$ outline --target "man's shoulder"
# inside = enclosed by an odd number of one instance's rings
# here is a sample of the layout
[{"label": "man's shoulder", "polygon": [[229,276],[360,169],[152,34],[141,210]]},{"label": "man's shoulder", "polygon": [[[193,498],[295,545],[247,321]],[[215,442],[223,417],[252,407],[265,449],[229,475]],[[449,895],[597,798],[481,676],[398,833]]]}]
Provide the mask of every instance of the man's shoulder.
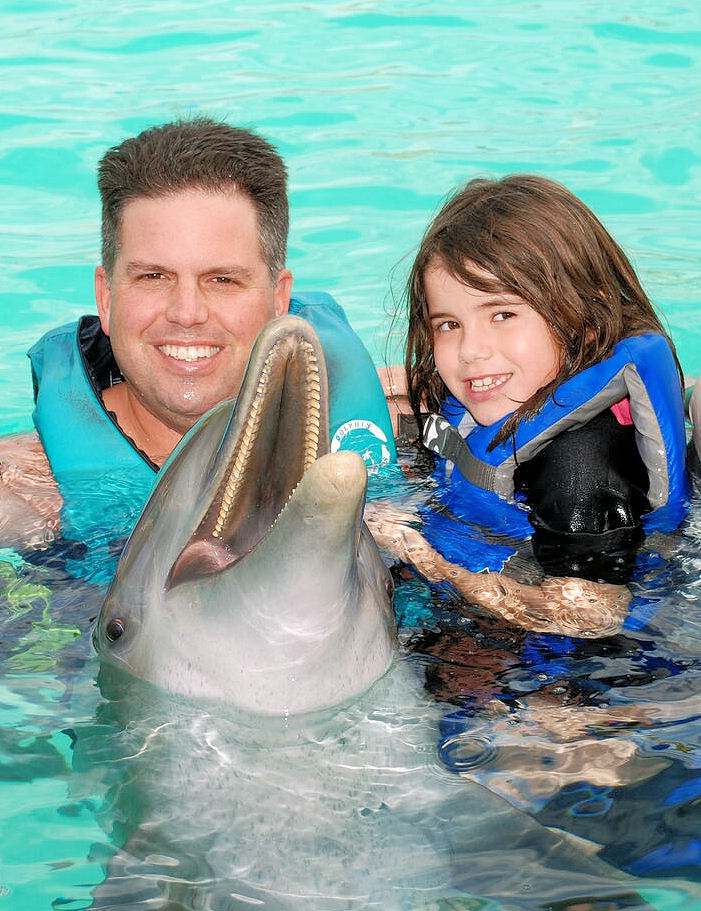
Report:
[{"label": "man's shoulder", "polygon": [[304,292],[293,292],[290,302],[289,312],[293,315],[305,316],[310,313],[322,312],[330,314],[339,319],[348,326],[350,325],[344,309],[330,293],[322,291],[306,291]]},{"label": "man's shoulder", "polygon": [[42,350],[43,348],[57,340],[62,341],[66,339],[71,339],[76,337],[80,320],[74,320],[48,330],[33,344],[28,353],[31,357],[34,353]]}]

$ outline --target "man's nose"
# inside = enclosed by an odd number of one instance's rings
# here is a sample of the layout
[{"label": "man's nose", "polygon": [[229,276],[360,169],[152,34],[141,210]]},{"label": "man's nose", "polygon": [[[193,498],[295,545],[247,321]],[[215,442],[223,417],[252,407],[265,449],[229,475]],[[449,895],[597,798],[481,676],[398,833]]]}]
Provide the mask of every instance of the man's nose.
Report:
[{"label": "man's nose", "polygon": [[204,323],[208,317],[208,308],[205,294],[195,280],[179,279],[171,291],[166,314],[167,319],[182,326],[187,327]]}]

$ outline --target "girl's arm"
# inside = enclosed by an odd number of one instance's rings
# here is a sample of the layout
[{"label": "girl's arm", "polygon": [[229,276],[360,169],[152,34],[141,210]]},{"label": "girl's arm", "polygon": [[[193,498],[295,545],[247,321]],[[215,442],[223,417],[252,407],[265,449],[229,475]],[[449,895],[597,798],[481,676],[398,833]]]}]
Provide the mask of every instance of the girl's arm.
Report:
[{"label": "girl's arm", "polygon": [[414,516],[398,513],[375,502],[366,505],[365,520],[377,543],[396,558],[414,566],[421,575],[433,582],[448,582],[469,602],[526,630],[587,638],[598,638],[615,634],[620,631],[631,597],[625,586],[599,583],[579,578],[547,578],[537,585],[520,583],[504,574],[494,572],[474,573],[444,559],[417,530],[406,523],[415,520]]}]

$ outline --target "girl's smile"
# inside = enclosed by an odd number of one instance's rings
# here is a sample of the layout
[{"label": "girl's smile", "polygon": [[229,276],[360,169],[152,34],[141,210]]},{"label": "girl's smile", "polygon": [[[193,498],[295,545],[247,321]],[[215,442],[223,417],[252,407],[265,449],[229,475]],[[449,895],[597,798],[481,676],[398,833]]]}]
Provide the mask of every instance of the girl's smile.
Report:
[{"label": "girl's smile", "polygon": [[425,271],[424,282],[433,337],[434,357],[437,370],[451,393],[464,405],[479,424],[491,425],[512,412],[557,376],[560,366],[560,351],[543,317],[516,295],[482,291],[463,284],[437,263]]},{"label": "girl's smile", "polygon": [[484,392],[490,391],[502,385],[510,378],[510,374],[506,374],[498,377],[490,376],[478,378],[473,378],[469,381],[469,385],[473,393],[478,394]]}]

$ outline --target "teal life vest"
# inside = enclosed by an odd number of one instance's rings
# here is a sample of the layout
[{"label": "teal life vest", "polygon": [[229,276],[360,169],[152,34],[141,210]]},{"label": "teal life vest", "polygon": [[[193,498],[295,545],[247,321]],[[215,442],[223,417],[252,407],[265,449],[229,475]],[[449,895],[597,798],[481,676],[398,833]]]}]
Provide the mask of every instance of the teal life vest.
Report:
[{"label": "teal life vest", "polygon": [[[34,423],[64,499],[62,534],[91,545],[104,533],[110,540],[128,535],[154,485],[158,467],[125,436],[114,418],[104,407],[101,395],[103,387],[121,379],[109,345],[98,326],[96,315],[49,331],[29,350],[35,394]],[[307,320],[316,329],[326,356],[329,381],[331,450],[350,449],[360,452],[369,466],[382,466],[397,458],[385,396],[371,356],[351,327],[341,306],[327,293],[303,293],[292,297],[289,312]]]},{"label": "teal life vest", "polygon": [[445,555],[473,569],[501,569],[513,548],[488,540],[491,531],[505,536],[503,540],[526,538],[533,532],[525,502],[520,502],[514,488],[514,473],[518,464],[532,458],[557,435],[582,426],[598,414],[626,397],[630,400],[636,444],[649,478],[648,498],[650,510],[643,518],[644,531],[670,532],[678,526],[688,511],[689,481],[686,469],[686,440],[683,403],[676,364],[667,340],[659,334],[646,334],[621,340],[610,357],[582,371],[559,386],[536,416],[519,424],[515,436],[489,450],[490,444],[507,418],[488,426],[478,426],[465,407],[450,395],[446,401],[441,415],[430,415],[424,427],[424,444],[443,458],[439,467],[447,482],[441,499],[454,515],[482,528],[483,541],[475,548],[475,535],[471,535],[471,546],[454,542],[447,551],[439,536],[445,540],[447,529],[444,520],[433,521],[428,535]]},{"label": "teal life vest", "polygon": [[329,385],[330,437],[331,451],[350,450],[360,453],[369,467],[380,467],[396,460],[396,448],[385,395],[375,366],[366,348],[351,327],[343,310],[330,294],[322,292],[300,294],[292,298],[289,312],[304,319],[311,324],[319,336],[326,358]]}]

